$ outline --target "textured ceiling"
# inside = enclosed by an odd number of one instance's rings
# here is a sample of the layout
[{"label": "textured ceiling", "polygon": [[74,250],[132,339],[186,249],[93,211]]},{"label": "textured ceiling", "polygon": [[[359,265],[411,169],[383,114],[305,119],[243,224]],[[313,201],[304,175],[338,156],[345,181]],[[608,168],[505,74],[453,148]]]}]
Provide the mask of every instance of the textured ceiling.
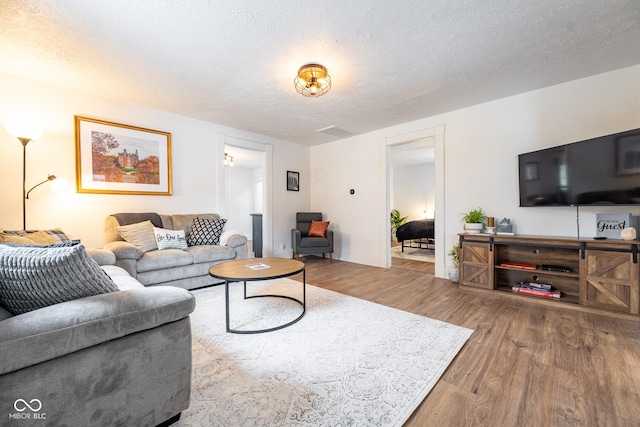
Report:
[{"label": "textured ceiling", "polygon": [[[475,104],[640,63],[640,0],[419,0],[359,1],[327,0],[318,3],[293,0],[232,1],[228,0],[116,0],[92,1],[70,0],[0,0],[0,72],[18,75],[106,97],[126,101],[308,145],[324,143],[338,138],[315,131],[332,125],[356,134],[426,117]],[[316,100],[303,97],[294,90],[293,79],[299,66],[313,61],[326,65],[332,77],[332,90]]]}]

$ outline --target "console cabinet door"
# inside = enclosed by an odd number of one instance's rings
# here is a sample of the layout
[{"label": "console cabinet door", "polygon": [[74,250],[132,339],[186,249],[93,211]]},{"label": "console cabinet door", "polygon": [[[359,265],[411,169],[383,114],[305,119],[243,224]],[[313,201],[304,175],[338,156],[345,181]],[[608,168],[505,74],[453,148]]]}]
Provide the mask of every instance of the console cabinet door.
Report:
[{"label": "console cabinet door", "polygon": [[460,261],[460,283],[464,285],[487,289],[493,289],[493,254],[488,243],[473,243],[463,242]]},{"label": "console cabinet door", "polygon": [[640,309],[639,290],[639,284],[640,280],[638,263],[633,263],[632,255],[628,253],[613,252],[593,250],[587,250],[585,258],[581,261],[580,290],[580,301],[582,305],[634,314],[638,314]]}]

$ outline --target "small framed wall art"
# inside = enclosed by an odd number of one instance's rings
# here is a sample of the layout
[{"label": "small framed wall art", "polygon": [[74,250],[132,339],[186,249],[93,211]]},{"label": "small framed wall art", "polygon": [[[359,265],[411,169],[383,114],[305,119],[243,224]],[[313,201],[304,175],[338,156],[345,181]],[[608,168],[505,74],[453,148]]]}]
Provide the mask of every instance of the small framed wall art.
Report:
[{"label": "small framed wall art", "polygon": [[84,117],[75,116],[76,162],[76,184],[78,193],[126,194],[145,195],[172,195],[171,147],[171,133]]},{"label": "small framed wall art", "polygon": [[287,171],[287,191],[299,191],[299,172],[289,171]]}]

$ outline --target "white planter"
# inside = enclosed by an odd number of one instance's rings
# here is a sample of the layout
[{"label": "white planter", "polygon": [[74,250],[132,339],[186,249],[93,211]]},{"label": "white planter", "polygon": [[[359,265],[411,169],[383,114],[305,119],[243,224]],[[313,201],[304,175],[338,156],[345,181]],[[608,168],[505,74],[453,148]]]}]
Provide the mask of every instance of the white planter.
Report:
[{"label": "white planter", "polygon": [[457,267],[451,267],[448,272],[448,276],[450,280],[454,283],[458,283],[459,279],[459,268]]},{"label": "white planter", "polygon": [[465,231],[470,234],[478,234],[482,231],[483,227],[483,223],[465,223]]}]

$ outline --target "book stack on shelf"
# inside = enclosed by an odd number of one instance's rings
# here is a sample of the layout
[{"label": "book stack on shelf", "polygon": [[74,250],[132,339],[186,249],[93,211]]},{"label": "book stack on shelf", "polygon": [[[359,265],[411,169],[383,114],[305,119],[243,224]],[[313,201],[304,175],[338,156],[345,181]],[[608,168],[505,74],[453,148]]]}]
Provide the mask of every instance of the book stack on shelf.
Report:
[{"label": "book stack on shelf", "polygon": [[512,286],[512,292],[545,298],[554,299],[561,299],[561,292],[558,290],[554,290],[551,285],[539,283],[526,282],[522,282],[517,286]]},{"label": "book stack on shelf", "polygon": [[505,267],[522,269],[531,270],[536,270],[538,265],[534,264],[517,262],[515,262],[504,261],[500,263],[500,266]]}]

